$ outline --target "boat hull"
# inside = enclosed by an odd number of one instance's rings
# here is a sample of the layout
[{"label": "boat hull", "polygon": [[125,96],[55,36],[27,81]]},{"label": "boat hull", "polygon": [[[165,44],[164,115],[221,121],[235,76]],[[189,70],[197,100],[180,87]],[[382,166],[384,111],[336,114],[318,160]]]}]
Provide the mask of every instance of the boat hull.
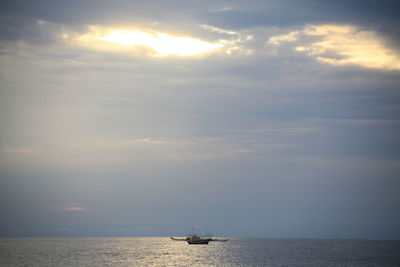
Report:
[{"label": "boat hull", "polygon": [[207,244],[212,240],[210,239],[199,239],[195,240],[187,240],[188,244]]}]

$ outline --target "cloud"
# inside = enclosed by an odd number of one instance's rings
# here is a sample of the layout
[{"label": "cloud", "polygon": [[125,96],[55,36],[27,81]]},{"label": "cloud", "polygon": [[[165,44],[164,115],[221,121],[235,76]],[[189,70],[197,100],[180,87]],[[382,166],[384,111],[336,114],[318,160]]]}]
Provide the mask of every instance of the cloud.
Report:
[{"label": "cloud", "polygon": [[340,66],[347,65],[356,65],[367,68],[400,70],[400,57],[393,51],[389,48],[385,46],[383,39],[374,31],[361,30],[357,26],[349,25],[343,25],[326,24],[322,25],[310,25],[299,31],[293,31],[287,34],[270,37],[267,44],[280,46],[286,43],[292,43],[294,47],[295,51],[308,55],[323,63]]},{"label": "cloud", "polygon": [[162,32],[141,30],[137,29],[107,29],[97,26],[89,26],[89,32],[74,39],[77,42],[85,46],[102,50],[136,50],[142,48],[148,49],[150,55],[159,56],[168,56],[172,55],[185,56],[191,56],[212,51],[222,46],[220,43],[210,43],[196,38],[175,36]]},{"label": "cloud", "polygon": [[275,45],[279,45],[284,42],[290,42],[297,41],[299,36],[299,31],[293,31],[288,34],[282,35],[274,36],[270,38],[269,39],[268,43],[271,44]]},{"label": "cloud", "polygon": [[[167,235],[171,226],[191,225],[192,210],[211,212],[229,234],[236,226],[226,229],[222,225],[227,219],[255,218],[254,228],[267,229],[262,225],[269,222],[265,212],[245,212],[256,210],[293,214],[280,222],[291,220],[301,213],[318,218],[318,210],[309,208],[316,198],[322,210],[325,203],[336,203],[338,192],[348,203],[355,199],[365,203],[365,216],[360,216],[360,221],[367,221],[378,208],[382,224],[367,230],[385,229],[385,221],[398,222],[398,195],[399,144],[398,140],[399,82],[398,73],[378,71],[365,68],[359,63],[341,63],[352,67],[341,68],[339,62],[327,63],[318,58],[349,60],[355,55],[342,54],[350,48],[350,39],[360,47],[377,43],[388,52],[386,40],[380,39],[379,27],[370,27],[356,21],[340,21],[305,9],[311,6],[294,5],[289,9],[267,9],[272,2],[257,2],[267,7],[255,13],[253,3],[236,3],[231,10],[209,12],[214,8],[224,7],[222,3],[205,6],[203,2],[196,4],[199,8],[166,10],[166,2],[156,4],[122,1],[115,5],[101,0],[84,9],[87,4],[30,2],[20,4],[32,17],[20,20],[9,15],[7,24],[3,23],[2,54],[0,77],[4,86],[0,93],[1,124],[0,179],[1,213],[7,215],[0,225],[5,233],[15,225],[23,230],[35,225],[49,236],[47,224],[72,229],[71,233],[108,235],[107,228],[151,226],[155,229],[166,229],[161,235]],[[219,48],[198,56],[162,56],[148,44],[132,44],[133,31],[156,42],[158,34],[192,39],[211,44],[222,44]],[[342,202],[335,206],[329,206],[333,216],[354,216],[354,212],[343,213]],[[104,40],[114,30],[120,31],[123,44]],[[97,25],[100,34],[78,43],[78,38],[95,32],[85,25]],[[237,221],[237,231],[248,231],[247,221]],[[340,25],[309,21],[317,16]],[[40,211],[54,202],[48,217]],[[272,234],[254,231],[240,233],[258,236]],[[292,14],[300,7],[303,17],[296,20]],[[160,227],[155,223],[161,215],[166,218]],[[121,12],[112,12],[119,4]],[[127,228],[121,234],[134,233]],[[368,203],[377,203],[372,210]],[[337,45],[342,38],[345,45]],[[148,234],[158,234],[151,229]],[[298,209],[298,202],[305,209]],[[149,5],[144,11],[141,5]],[[370,194],[378,197],[370,200]]]},{"label": "cloud", "polygon": [[79,212],[83,211],[87,209],[86,205],[81,203],[70,203],[68,204],[62,208],[63,211],[72,212]]},{"label": "cloud", "polygon": [[202,25],[201,26],[201,27],[209,31],[220,33],[223,33],[231,35],[237,35],[240,33],[238,32],[224,29],[209,25],[204,24]]},{"label": "cloud", "polygon": [[133,139],[129,140],[129,143],[136,143],[153,144],[164,144],[169,142],[165,139],[162,139],[158,140],[147,138],[143,138],[141,139]]},{"label": "cloud", "polygon": [[212,9],[212,12],[223,12],[230,11],[234,10],[234,8],[226,6],[224,7]]},{"label": "cloud", "polygon": [[215,52],[220,52],[228,54],[235,52],[250,52],[244,49],[244,44],[252,40],[254,36],[248,35],[243,35],[238,32],[223,29],[209,25],[201,24],[196,26],[192,30],[199,34],[208,35],[209,40],[199,37],[195,37],[188,34],[175,34],[157,29],[124,27],[107,27],[95,25],[88,26],[85,33],[64,32],[62,35],[63,39],[69,43],[88,48],[92,50],[128,53],[156,57],[176,56],[187,57],[202,55],[206,55]]}]

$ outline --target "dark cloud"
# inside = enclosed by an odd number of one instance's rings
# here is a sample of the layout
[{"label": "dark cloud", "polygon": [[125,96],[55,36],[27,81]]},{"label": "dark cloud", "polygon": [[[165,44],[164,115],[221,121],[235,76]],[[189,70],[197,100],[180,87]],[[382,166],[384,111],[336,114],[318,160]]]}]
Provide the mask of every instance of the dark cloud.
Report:
[{"label": "dark cloud", "polygon": [[[397,35],[395,30],[399,25],[399,20],[397,14],[400,7],[397,1],[386,0],[384,1],[360,0],[324,2],[312,0],[290,1],[248,1],[244,4],[240,1],[204,1],[200,4],[195,1],[150,1],[142,2],[122,0],[114,1],[68,1],[64,2],[48,1],[2,1],[1,6],[2,14],[10,14],[18,18],[27,17],[65,24],[117,24],[159,21],[163,23],[183,23],[189,21],[196,21],[200,23],[206,23],[230,29],[236,29],[260,26],[271,26],[286,27],[296,25],[322,23],[347,23],[374,28],[387,33],[393,37]],[[224,11],[223,7],[229,7]]]}]

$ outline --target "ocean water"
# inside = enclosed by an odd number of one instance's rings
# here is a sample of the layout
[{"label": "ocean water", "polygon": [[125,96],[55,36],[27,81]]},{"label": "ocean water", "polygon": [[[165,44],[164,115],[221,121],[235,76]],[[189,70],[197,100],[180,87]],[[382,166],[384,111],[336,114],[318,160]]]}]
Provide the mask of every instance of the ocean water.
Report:
[{"label": "ocean water", "polygon": [[208,245],[190,245],[182,241],[175,241],[164,237],[162,238],[18,238],[14,239],[4,238],[0,239],[0,266],[400,266],[400,241],[341,240],[284,239],[233,239],[227,242],[212,242]]}]

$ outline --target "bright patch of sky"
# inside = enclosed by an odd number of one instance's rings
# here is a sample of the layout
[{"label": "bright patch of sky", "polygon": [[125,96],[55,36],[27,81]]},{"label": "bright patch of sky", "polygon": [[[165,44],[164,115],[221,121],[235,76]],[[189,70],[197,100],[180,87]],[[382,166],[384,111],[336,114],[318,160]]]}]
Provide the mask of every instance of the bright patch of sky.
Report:
[{"label": "bright patch of sky", "polygon": [[[392,69],[400,69],[400,57],[395,52],[385,45],[384,41],[375,31],[361,30],[357,26],[349,25],[339,25],[328,24],[324,25],[311,25],[306,27],[300,31],[292,31],[287,34],[270,37],[267,43],[278,46],[284,43],[293,43],[294,49],[299,52],[303,53],[315,58],[321,62],[339,66],[344,65],[356,65],[367,68]],[[315,37],[310,40],[306,37]]]},{"label": "bright patch of sky", "polygon": [[[233,39],[220,39],[213,41],[206,41],[195,37],[179,36],[172,35],[164,32],[159,32],[152,30],[124,29],[109,29],[96,26],[90,26],[88,33],[75,37],[64,34],[64,38],[85,46],[92,49],[106,50],[118,52],[136,52],[145,51],[147,55],[163,57],[168,56],[180,56],[185,57],[190,56],[194,56],[221,50],[230,53],[234,50],[239,48],[239,40]],[[229,31],[206,25],[201,25],[204,29],[221,33],[233,35],[237,35],[236,32]]]}]

